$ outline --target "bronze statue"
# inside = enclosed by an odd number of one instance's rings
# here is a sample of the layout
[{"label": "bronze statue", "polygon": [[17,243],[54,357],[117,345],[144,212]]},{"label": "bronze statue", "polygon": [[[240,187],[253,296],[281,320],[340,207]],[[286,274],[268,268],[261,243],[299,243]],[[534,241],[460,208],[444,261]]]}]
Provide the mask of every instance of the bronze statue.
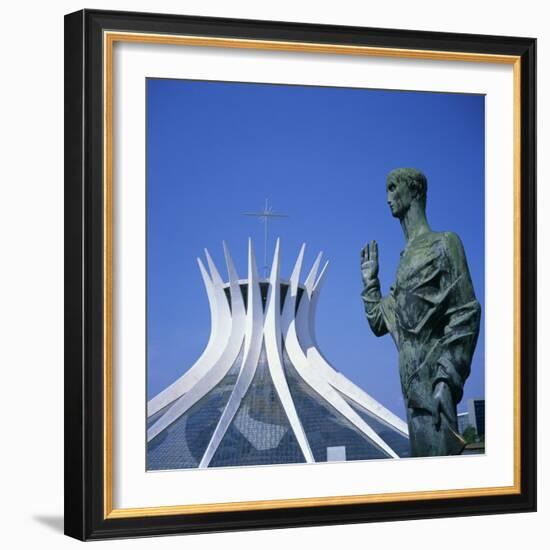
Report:
[{"label": "bronze statue", "polygon": [[379,264],[378,244],[373,240],[361,250],[361,268],[364,286],[362,293],[367,319],[374,334],[380,336],[390,333],[399,352],[399,370],[402,390],[406,408],[412,456],[434,456],[460,454],[466,444],[458,432],[456,408],[462,397],[464,384],[470,373],[470,367],[479,332],[481,307],[476,299],[461,239],[453,232],[433,232],[428,225],[425,210],[428,179],[420,171],[410,168],[400,168],[390,172],[387,178],[387,201],[393,216],[399,219],[407,244],[402,252],[395,280],[387,296],[382,297],[378,278]]}]

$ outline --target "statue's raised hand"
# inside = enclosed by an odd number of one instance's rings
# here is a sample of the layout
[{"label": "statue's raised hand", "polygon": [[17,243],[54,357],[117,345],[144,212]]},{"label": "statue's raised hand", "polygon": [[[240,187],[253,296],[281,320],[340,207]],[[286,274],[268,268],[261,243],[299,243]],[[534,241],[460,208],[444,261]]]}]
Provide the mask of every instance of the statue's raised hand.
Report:
[{"label": "statue's raised hand", "polygon": [[375,240],[373,240],[365,245],[361,252],[361,270],[364,284],[377,278],[379,269],[378,254],[378,246]]}]

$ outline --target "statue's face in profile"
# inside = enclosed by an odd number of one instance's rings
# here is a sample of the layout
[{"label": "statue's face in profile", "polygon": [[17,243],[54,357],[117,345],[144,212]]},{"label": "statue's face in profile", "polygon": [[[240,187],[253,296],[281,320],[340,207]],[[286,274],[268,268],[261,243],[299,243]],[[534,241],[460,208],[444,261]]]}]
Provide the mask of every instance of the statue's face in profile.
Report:
[{"label": "statue's face in profile", "polygon": [[407,184],[401,180],[396,178],[389,178],[386,186],[387,190],[387,201],[393,216],[400,219],[403,217],[410,207],[413,200],[413,195]]}]

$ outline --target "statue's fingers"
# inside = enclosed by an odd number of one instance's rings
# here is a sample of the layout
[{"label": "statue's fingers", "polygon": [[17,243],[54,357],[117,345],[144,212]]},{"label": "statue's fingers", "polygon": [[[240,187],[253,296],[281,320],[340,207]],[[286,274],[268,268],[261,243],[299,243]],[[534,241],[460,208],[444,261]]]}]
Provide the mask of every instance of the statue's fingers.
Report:
[{"label": "statue's fingers", "polygon": [[371,251],[373,261],[378,259],[378,246],[375,240],[373,240],[371,246]]},{"label": "statue's fingers", "polygon": [[436,400],[436,403],[432,413],[433,419],[433,423],[437,431],[438,429],[439,431],[441,420],[441,415],[440,404],[439,400]]},{"label": "statue's fingers", "polygon": [[438,401],[441,412],[450,422],[454,415],[454,402],[452,396],[451,390],[448,384],[444,382],[440,382],[440,389]]},{"label": "statue's fingers", "polygon": [[449,420],[450,422],[454,415],[454,408],[453,404],[451,400],[452,398],[448,399],[450,400],[445,400],[442,406],[443,411],[448,420]]},{"label": "statue's fingers", "polygon": [[369,244],[368,242],[365,246],[364,250],[365,252],[365,257],[364,257],[366,261],[370,260],[370,249]]}]

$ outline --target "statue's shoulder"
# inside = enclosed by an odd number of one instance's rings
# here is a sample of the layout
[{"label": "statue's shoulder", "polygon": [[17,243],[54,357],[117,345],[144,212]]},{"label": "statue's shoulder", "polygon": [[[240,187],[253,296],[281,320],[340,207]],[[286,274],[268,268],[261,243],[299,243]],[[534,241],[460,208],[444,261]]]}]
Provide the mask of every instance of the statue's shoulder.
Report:
[{"label": "statue's shoulder", "polygon": [[441,265],[458,261],[460,262],[464,255],[464,251],[462,243],[459,237],[456,233],[449,231],[444,231],[440,232],[434,231],[430,231],[415,239],[411,247],[414,251],[415,261],[417,262],[421,257],[426,262],[435,265]]},{"label": "statue's shoulder", "polygon": [[452,247],[462,247],[462,242],[459,236],[455,233],[451,231],[448,231],[444,232],[440,232],[441,238],[446,244]]},{"label": "statue's shoulder", "polygon": [[445,231],[439,232],[435,231],[431,231],[424,236],[427,242],[431,245],[439,245],[445,247],[454,247],[462,245],[461,241],[459,237],[456,233],[449,231]]},{"label": "statue's shoulder", "polygon": [[429,237],[430,245],[433,249],[438,250],[440,254],[455,256],[459,256],[463,254],[463,246],[460,237],[455,233],[451,231],[445,231],[441,232],[430,232]]},{"label": "statue's shoulder", "polygon": [[450,258],[451,262],[460,265],[465,261],[465,254],[463,244],[460,238],[456,233],[449,231],[440,233],[441,237],[440,238],[441,244],[446,256]]}]

